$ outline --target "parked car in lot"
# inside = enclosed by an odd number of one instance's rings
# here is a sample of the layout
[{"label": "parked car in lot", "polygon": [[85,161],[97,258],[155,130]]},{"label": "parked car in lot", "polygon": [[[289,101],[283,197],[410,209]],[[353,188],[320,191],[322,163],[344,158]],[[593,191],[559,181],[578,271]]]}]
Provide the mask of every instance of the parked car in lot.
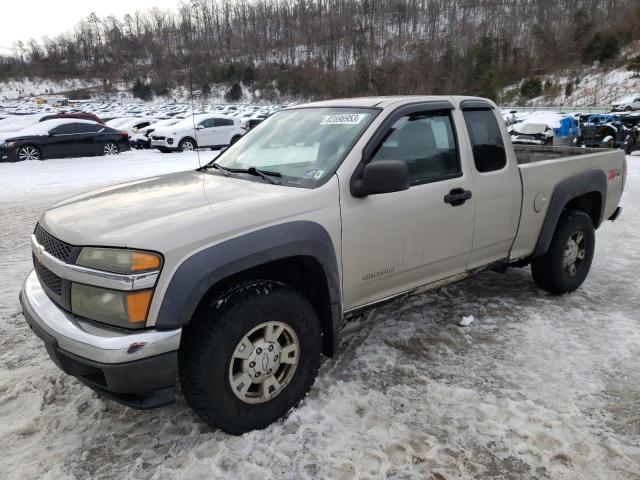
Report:
[{"label": "parked car in lot", "polygon": [[151,147],[166,153],[172,151],[188,151],[203,147],[217,149],[225,147],[236,142],[247,130],[239,119],[217,114],[197,114],[186,118],[172,126],[159,128],[154,131],[151,136]]},{"label": "parked car in lot", "polygon": [[31,114],[27,115],[12,115],[0,121],[0,134],[4,134],[8,132],[16,132],[35,124],[39,122],[41,118],[46,116],[49,114]]},{"label": "parked car in lot", "polygon": [[118,124],[117,129],[122,131],[126,131],[129,135],[131,137],[137,133],[140,130],[147,127],[152,124],[158,121],[158,119],[154,117],[148,117],[137,117],[128,119],[128,120]]},{"label": "parked car in lot", "polygon": [[160,120],[140,129],[131,137],[130,142],[132,147],[138,149],[147,149],[151,148],[151,140],[150,136],[156,129],[169,126],[174,125],[182,120],[182,118],[168,118],[170,119]]},{"label": "parked car in lot", "polygon": [[629,96],[621,99],[617,101],[611,105],[611,110],[615,112],[618,111],[623,111],[640,110],[640,95],[632,95],[634,96]]},{"label": "parked car in lot", "polygon": [[117,154],[130,149],[129,144],[128,134],[89,120],[54,119],[43,121],[22,130],[15,136],[5,139],[0,145],[0,161],[12,162],[28,160],[42,160],[51,158]]},{"label": "parked car in lot", "polygon": [[621,118],[615,115],[605,114],[594,114],[584,118],[581,127],[581,134],[577,141],[577,145],[593,148],[618,148],[624,150],[628,155],[637,148],[638,140],[638,127],[628,128]]},{"label": "parked car in lot", "polygon": [[532,277],[541,288],[558,295],[576,290],[586,278],[593,260],[596,229],[619,216],[627,164],[623,151],[564,147],[513,145],[495,103],[478,97],[368,97],[320,102],[283,109],[201,169],[105,188],[67,199],[43,213],[31,238],[34,266],[20,294],[24,316],[58,366],[99,393],[133,407],[150,408],[173,402],[177,375],[187,402],[206,422],[234,434],[268,426],[301,402],[314,382],[321,355],[332,356],[338,347],[342,328],[367,309],[390,299],[439,288],[484,270],[531,265]]},{"label": "parked car in lot", "polygon": [[121,125],[131,120],[133,118],[131,117],[117,117],[107,120],[106,125],[112,128],[117,128]]},{"label": "parked car in lot", "polygon": [[513,123],[508,127],[511,137],[511,141],[515,144],[568,146],[573,144],[579,133],[578,123],[575,118],[567,115],[551,113],[545,113],[532,116],[521,122]]},{"label": "parked car in lot", "polygon": [[58,113],[54,114],[46,115],[40,118],[40,122],[53,119],[77,119],[88,120],[96,122],[102,124],[106,123],[100,119],[97,115],[89,113],[77,112],[70,112],[68,113]]}]

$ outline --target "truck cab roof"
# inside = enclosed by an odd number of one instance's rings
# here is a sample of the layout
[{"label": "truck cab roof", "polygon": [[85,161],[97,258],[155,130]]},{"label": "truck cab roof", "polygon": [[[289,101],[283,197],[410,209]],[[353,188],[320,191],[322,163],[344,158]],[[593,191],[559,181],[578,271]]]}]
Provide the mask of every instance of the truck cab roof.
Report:
[{"label": "truck cab roof", "polygon": [[384,108],[412,103],[438,101],[448,101],[454,104],[454,106],[459,106],[462,101],[469,100],[474,100],[481,101],[495,107],[494,103],[484,98],[468,96],[433,96],[417,95],[415,96],[378,96],[337,99],[306,103],[307,104],[296,105],[289,108],[324,107],[329,107]]}]

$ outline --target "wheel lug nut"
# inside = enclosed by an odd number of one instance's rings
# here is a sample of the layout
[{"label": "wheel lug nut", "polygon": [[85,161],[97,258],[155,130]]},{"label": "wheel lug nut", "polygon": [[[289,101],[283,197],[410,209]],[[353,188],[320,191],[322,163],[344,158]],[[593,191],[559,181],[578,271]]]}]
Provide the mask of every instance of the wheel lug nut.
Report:
[{"label": "wheel lug nut", "polygon": [[262,349],[261,348],[257,348],[256,351],[257,355],[258,354],[262,353]]},{"label": "wheel lug nut", "polygon": [[256,372],[255,375],[256,379],[257,378],[262,374],[260,372]]},{"label": "wheel lug nut", "polygon": [[269,345],[268,349],[269,351],[273,351],[273,345]]},{"label": "wheel lug nut", "polygon": [[274,361],[277,361],[278,360],[278,356],[276,354],[274,357]]},{"label": "wheel lug nut", "polygon": [[272,373],[272,369],[268,369],[267,374],[271,374]]},{"label": "wheel lug nut", "polygon": [[249,367],[252,368],[255,366],[255,361],[254,363],[253,361],[249,363]]}]

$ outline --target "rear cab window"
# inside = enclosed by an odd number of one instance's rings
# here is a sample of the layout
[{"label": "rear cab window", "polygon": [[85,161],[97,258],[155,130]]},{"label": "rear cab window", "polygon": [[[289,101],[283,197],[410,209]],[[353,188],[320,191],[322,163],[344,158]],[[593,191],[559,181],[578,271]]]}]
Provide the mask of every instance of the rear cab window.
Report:
[{"label": "rear cab window", "polygon": [[501,170],[506,166],[506,152],[502,133],[493,110],[487,108],[485,109],[477,109],[463,110],[463,114],[471,143],[475,167],[478,172],[485,173]]}]

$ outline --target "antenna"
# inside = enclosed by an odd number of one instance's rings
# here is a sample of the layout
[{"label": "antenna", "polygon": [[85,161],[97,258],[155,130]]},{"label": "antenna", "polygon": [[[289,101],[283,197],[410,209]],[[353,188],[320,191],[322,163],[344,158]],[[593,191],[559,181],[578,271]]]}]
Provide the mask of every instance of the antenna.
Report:
[{"label": "antenna", "polygon": [[192,53],[190,50],[189,55],[189,79],[190,89],[191,111],[191,115],[194,133],[195,141],[196,142],[195,149],[197,154],[199,167],[200,169],[202,166],[198,147],[199,143],[198,138],[198,132],[195,123],[195,110],[194,91],[193,87],[192,64]]}]

